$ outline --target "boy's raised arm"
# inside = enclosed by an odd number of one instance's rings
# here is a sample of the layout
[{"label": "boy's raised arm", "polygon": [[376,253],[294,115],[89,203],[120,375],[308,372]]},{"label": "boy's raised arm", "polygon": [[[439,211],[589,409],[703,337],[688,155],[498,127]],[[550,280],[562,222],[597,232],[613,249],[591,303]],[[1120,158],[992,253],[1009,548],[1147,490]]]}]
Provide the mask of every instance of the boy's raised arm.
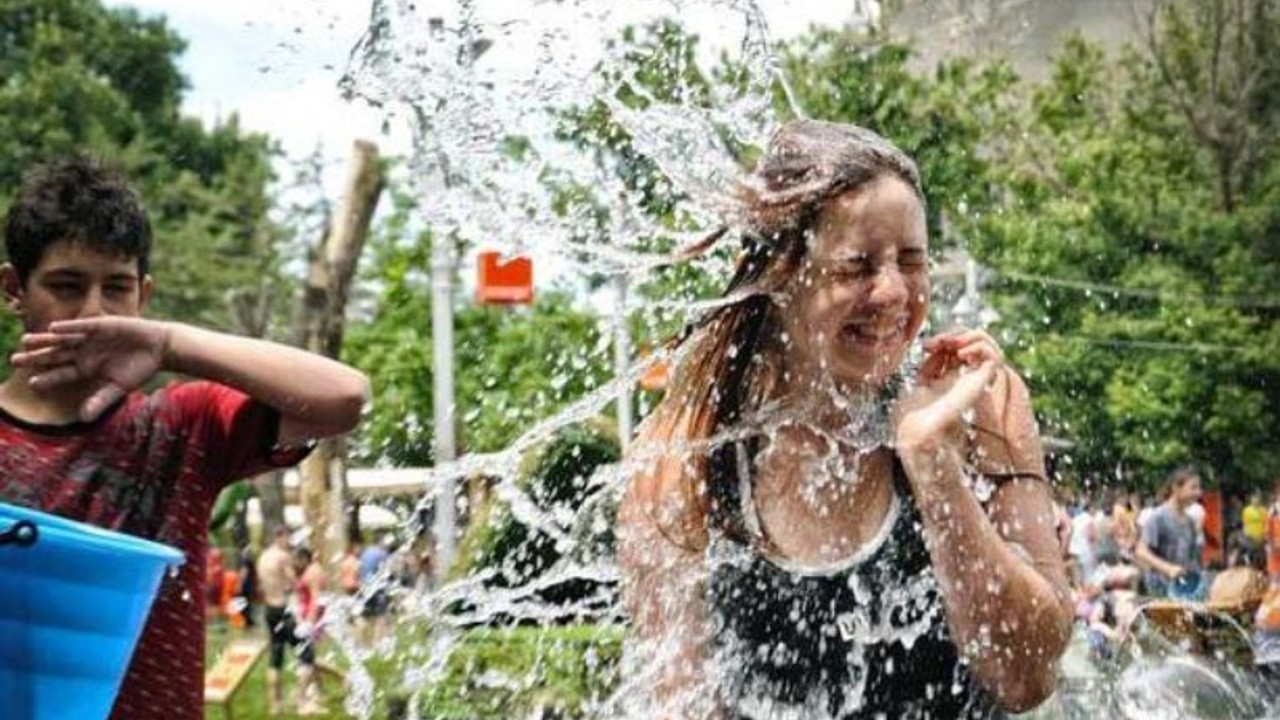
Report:
[{"label": "boy's raised arm", "polygon": [[96,417],[120,397],[136,389],[162,369],[226,384],[277,410],[281,416],[277,442],[283,446],[343,433],[355,427],[369,395],[369,380],[359,371],[326,357],[273,342],[217,332],[179,323],[155,321],[137,318],[104,316],[51,323],[47,332],[23,335],[19,352],[12,357],[13,366],[31,369],[31,387],[42,388],[85,382],[97,384],[79,411],[85,421]]},{"label": "boy's raised arm", "polygon": [[237,388],[281,413],[278,441],[282,446],[344,433],[357,426],[363,408],[370,398],[369,381],[363,373],[337,361],[311,352],[263,340],[214,332],[189,325],[173,324],[170,332],[166,369],[219,382]]}]

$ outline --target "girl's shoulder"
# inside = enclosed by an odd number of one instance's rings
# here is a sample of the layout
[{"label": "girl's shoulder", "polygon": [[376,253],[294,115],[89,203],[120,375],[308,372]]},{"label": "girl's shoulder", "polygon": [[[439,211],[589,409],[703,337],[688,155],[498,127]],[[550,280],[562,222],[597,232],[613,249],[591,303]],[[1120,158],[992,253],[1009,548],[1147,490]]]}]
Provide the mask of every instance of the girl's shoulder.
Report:
[{"label": "girl's shoulder", "polygon": [[672,542],[695,548],[705,547],[707,541],[706,520],[709,503],[706,494],[706,462],[679,426],[668,426],[652,423],[642,427],[625,460],[628,476],[627,485],[618,509],[618,522],[621,530],[642,529],[655,530]]}]

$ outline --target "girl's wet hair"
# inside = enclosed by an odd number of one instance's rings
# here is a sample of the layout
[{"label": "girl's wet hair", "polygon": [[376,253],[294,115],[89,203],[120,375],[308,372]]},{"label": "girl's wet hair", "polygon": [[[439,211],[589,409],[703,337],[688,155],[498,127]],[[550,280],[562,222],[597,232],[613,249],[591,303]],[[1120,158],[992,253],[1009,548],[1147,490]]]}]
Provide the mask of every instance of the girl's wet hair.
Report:
[{"label": "girl's wet hair", "polygon": [[[739,183],[734,233],[720,227],[686,254],[693,256],[707,251],[723,237],[736,234],[744,247],[723,296],[741,298],[697,318],[671,346],[688,345],[667,396],[653,418],[649,441],[671,447],[678,442],[703,442],[734,426],[768,399],[777,379],[778,369],[768,356],[776,355],[779,321],[771,295],[797,273],[808,251],[807,235],[826,202],[886,175],[907,182],[923,205],[924,197],[916,165],[906,154],[880,135],[861,127],[810,120],[788,122],[776,131],[754,171]],[[740,508],[736,443],[724,442],[688,460],[692,470],[682,470],[689,506],[697,508],[714,530],[745,540]],[[701,535],[698,527],[679,528],[676,533],[685,537]],[[745,441],[747,453],[754,457],[758,442]],[[701,518],[691,519],[705,529]]]},{"label": "girl's wet hair", "polygon": [[799,120],[784,125],[775,133],[757,167],[738,187],[743,212],[742,223],[749,233],[767,242],[808,228],[825,202],[847,190],[858,188],[883,175],[892,175],[906,182],[923,202],[924,198],[917,166],[906,154],[880,135],[861,127],[810,120]]},{"label": "girl's wet hair", "polygon": [[[913,160],[884,137],[859,126],[804,119],[786,123],[775,132],[755,169],[737,185],[734,222],[744,244],[744,262],[755,246],[763,244],[777,249],[801,238],[826,202],[847,190],[858,188],[881,176],[890,175],[899,178],[910,186],[923,204],[925,200],[918,170]],[[705,253],[731,232],[726,224],[677,255],[677,259],[688,259]]]}]

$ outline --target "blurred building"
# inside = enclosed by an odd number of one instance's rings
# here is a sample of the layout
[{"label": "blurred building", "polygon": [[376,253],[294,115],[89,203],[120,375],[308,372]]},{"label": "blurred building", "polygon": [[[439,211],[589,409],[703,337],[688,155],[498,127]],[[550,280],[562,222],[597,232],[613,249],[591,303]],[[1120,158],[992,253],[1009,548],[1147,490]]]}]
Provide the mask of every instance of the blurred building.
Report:
[{"label": "blurred building", "polygon": [[1127,41],[1140,39],[1151,0],[883,0],[884,19],[891,35],[912,40],[919,55],[916,62],[922,69],[933,68],[938,61],[961,56],[1006,57],[1024,78],[1040,81],[1048,76],[1053,55],[1067,37],[1075,32],[1110,49],[1118,49]]}]

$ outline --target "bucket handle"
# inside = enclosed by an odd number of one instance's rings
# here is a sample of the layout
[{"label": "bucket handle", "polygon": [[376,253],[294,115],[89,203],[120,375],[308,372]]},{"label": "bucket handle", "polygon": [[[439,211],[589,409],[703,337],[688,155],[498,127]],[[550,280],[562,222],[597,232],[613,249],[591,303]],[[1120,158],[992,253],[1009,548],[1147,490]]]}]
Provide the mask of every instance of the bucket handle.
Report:
[{"label": "bucket handle", "polygon": [[0,546],[11,544],[20,547],[29,547],[35,544],[39,535],[38,527],[29,520],[24,519],[16,522],[9,528],[0,532]]}]

